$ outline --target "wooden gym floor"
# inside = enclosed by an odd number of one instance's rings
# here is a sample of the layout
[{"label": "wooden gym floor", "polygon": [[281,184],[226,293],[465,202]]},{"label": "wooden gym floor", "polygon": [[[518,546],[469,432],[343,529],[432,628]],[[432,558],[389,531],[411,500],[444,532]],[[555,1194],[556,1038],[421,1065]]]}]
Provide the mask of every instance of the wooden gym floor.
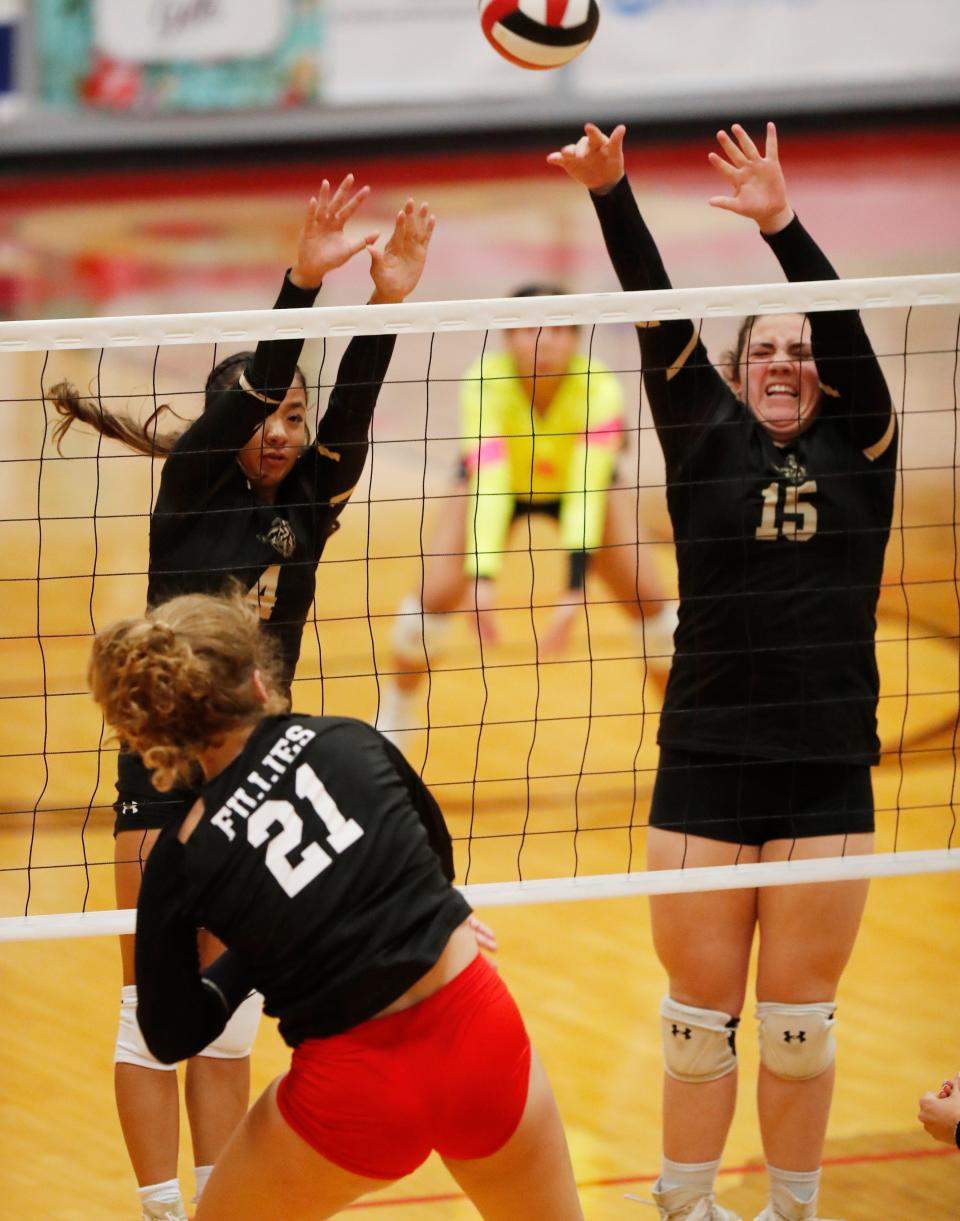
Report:
[{"label": "wooden gym floor", "polygon": [[[0,697],[0,915],[112,907],[111,768],[82,678],[91,627],[143,606],[146,522],[157,472],[148,463],[77,433],[59,460],[46,435],[38,388],[65,376],[125,400],[157,391],[162,401],[198,383],[211,352],[161,351],[96,353],[0,358],[3,477],[0,481]],[[375,187],[366,217],[383,228],[407,191],[431,200],[440,222],[419,299],[495,296],[528,279],[551,278],[580,291],[615,288],[588,203],[574,185],[547,171],[538,150],[493,155],[467,147],[462,157],[312,166],[76,179],[68,205],[42,180],[0,182],[0,285],[8,317],[67,316],[266,306],[290,257],[303,202],[320,178],[350,168]],[[652,775],[658,691],[636,659],[625,621],[601,590],[563,659],[537,662],[531,627],[559,587],[561,566],[550,530],[535,522],[532,541],[520,530],[500,587],[505,643],[481,659],[466,624],[458,624],[432,690],[427,774],[450,817],[463,875],[474,881],[638,869]],[[881,849],[956,845],[958,674],[955,310],[917,311],[910,317],[876,310],[866,317],[903,415],[903,476],[879,617],[884,763],[876,774]],[[957,877],[947,874],[876,882],[840,999],[840,1071],[827,1148],[821,1212],[851,1221],[946,1221],[960,1213],[960,1161],[925,1136],[914,1120],[918,1095],[960,1067]],[[642,901],[496,909],[501,969],[518,999],[559,1094],[587,1216],[595,1221],[639,1215],[623,1193],[646,1194],[658,1168],[659,1042],[656,1008],[663,989]],[[113,1107],[111,1067],[120,961],[112,938],[0,946],[1,1217],[80,1221],[135,1217],[134,1187]],[[378,411],[368,482],[359,489],[320,569],[318,627],[307,626],[297,704],[372,718],[394,609],[418,579],[421,537],[440,510],[454,454],[456,379],[483,337],[401,340]],[[948,271],[960,265],[960,129],[899,129],[781,141],[796,208],[846,276]],[[631,175],[677,285],[776,281],[777,267],[750,227],[706,207],[714,189],[703,141],[632,147]],[[720,1178],[720,1202],[752,1218],[764,1201],[761,1149],[751,1097],[757,1062],[748,1008],[741,1041],[742,1095]],[[666,583],[673,578],[659,458],[645,408],[628,465],[649,548]],[[399,1221],[474,1217],[439,1163],[359,1206]],[[638,403],[636,344],[628,328],[596,336],[596,350],[622,372],[629,403]],[[283,1070],[287,1051],[265,1021],[253,1057],[255,1090]],[[359,259],[325,285],[322,304],[365,300],[367,272]],[[328,386],[339,348],[310,344],[303,366]],[[708,330],[709,348],[718,353],[730,328]]]}]

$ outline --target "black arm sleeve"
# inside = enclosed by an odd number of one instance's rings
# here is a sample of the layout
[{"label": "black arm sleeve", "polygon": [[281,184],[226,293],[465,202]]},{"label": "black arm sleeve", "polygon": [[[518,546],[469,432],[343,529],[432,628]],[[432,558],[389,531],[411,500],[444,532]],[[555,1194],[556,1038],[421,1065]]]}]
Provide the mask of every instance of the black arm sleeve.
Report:
[{"label": "black arm sleeve", "polygon": [[[169,510],[201,509],[221,474],[233,463],[236,454],[284,397],[293,381],[304,340],[299,339],[261,340],[245,370],[245,379],[255,393],[248,393],[237,386],[214,397],[197,420],[183,434],[164,464],[163,483],[164,507]],[[273,309],[285,309],[312,306],[319,289],[298,289],[286,275]]]},{"label": "black arm sleeve", "polygon": [[339,511],[349,498],[363,471],[369,446],[369,432],[376,404],[395,345],[395,336],[363,336],[352,339],[343,355],[327,409],[319,423],[316,443],[304,461],[307,465],[307,474],[316,490],[316,496]]},{"label": "black arm sleeve", "polygon": [[249,981],[236,979],[236,959],[208,972],[213,984],[206,982],[200,969],[197,945],[197,925],[186,906],[185,849],[172,826],[157,842],[147,859],[138,903],[135,954],[139,1023],[149,1050],[161,1063],[174,1063],[199,1053],[222,1032],[231,1014],[250,989]]},{"label": "black arm sleeve", "polygon": [[[808,314],[812,347],[823,394],[824,409],[848,418],[857,446],[863,449],[871,447],[883,438],[891,424],[892,403],[885,379],[857,311],[829,311]],[[763,235],[790,282],[838,279],[837,271],[795,216],[787,227],[772,235]]]},{"label": "black arm sleeve", "polygon": [[398,749],[387,739],[380,736],[391,763],[408,792],[412,803],[426,830],[429,842],[440,863],[443,872],[448,881],[454,882],[455,872],[452,841],[441,810],[435,798]]},{"label": "black arm sleeve", "polygon": [[[697,440],[704,425],[712,418],[722,397],[731,395],[719,373],[711,365],[699,337],[699,328],[687,319],[637,324],[642,357],[644,382],[661,445],[668,463],[678,466]],[[656,244],[641,215],[626,176],[607,195],[591,195],[610,258],[621,285],[625,291],[670,289],[671,284]]]}]

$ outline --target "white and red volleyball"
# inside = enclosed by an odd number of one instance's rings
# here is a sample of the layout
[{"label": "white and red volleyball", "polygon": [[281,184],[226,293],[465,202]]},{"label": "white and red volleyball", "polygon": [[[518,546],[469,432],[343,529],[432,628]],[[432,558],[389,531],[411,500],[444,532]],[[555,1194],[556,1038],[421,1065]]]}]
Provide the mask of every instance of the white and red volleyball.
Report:
[{"label": "white and red volleyball", "polygon": [[567,63],[586,49],[596,32],[599,21],[598,0],[480,0],[479,8],[483,33],[498,53],[513,64],[530,69],[552,69]]}]

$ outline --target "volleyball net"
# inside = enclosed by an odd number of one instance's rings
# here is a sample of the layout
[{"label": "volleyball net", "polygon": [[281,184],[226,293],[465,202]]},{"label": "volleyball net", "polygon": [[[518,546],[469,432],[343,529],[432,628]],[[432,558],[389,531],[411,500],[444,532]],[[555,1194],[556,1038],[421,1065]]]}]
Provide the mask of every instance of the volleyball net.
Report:
[{"label": "volleyball net", "polygon": [[50,388],[66,379],[92,400],[144,420],[162,403],[189,421],[201,411],[205,376],[220,357],[266,338],[301,337],[312,412],[322,414],[345,340],[356,334],[397,334],[398,344],[376,413],[366,468],[318,568],[316,602],[307,621],[292,697],[295,710],[376,719],[397,673],[395,641],[413,596],[422,595],[429,567],[449,558],[434,542],[464,499],[462,401],[466,369],[501,345],[506,330],[578,325],[580,350],[615,374],[624,402],[623,443],[607,500],[629,525],[600,546],[650,578],[646,609],[675,598],[676,577],[662,456],[643,395],[634,323],[694,318],[711,355],[728,348],[740,317],[859,308],[888,381],[900,423],[897,496],[878,609],[881,763],[876,772],[877,854],[647,873],[642,869],[666,658],[647,647],[630,598],[589,572],[562,649],[545,648],[558,606],[566,603],[566,549],[557,522],[538,512],[516,519],[498,562],[495,639],[483,639],[475,607],[449,612],[442,650],[426,647],[417,717],[397,736],[444,809],[455,843],[458,875],[476,906],[830,880],[958,869],[960,630],[957,500],[960,274],[703,289],[318,309],[0,323],[4,447],[0,465],[0,708],[0,939],[79,936],[133,930],[133,913],[113,910],[115,748],[85,688],[86,665],[93,634],[117,617],[140,614],[145,604],[149,525],[162,463],[77,425],[56,449]]}]

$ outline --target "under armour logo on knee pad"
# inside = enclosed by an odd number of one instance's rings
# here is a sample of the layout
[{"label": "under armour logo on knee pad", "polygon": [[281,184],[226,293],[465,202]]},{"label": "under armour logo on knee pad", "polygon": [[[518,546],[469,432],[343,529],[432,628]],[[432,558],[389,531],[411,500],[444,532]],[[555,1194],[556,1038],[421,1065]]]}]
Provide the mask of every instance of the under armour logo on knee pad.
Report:
[{"label": "under armour logo on knee pad", "polygon": [[788,1030],[783,1031],[783,1040],[788,1044],[795,1040],[801,1043],[806,1043],[806,1033],[803,1029],[794,1034]]},{"label": "under armour logo on knee pad", "polygon": [[689,1027],[681,1028],[677,1025],[673,1023],[671,1032],[674,1037],[681,1036],[686,1040],[690,1040],[692,1037],[692,1032]]}]

